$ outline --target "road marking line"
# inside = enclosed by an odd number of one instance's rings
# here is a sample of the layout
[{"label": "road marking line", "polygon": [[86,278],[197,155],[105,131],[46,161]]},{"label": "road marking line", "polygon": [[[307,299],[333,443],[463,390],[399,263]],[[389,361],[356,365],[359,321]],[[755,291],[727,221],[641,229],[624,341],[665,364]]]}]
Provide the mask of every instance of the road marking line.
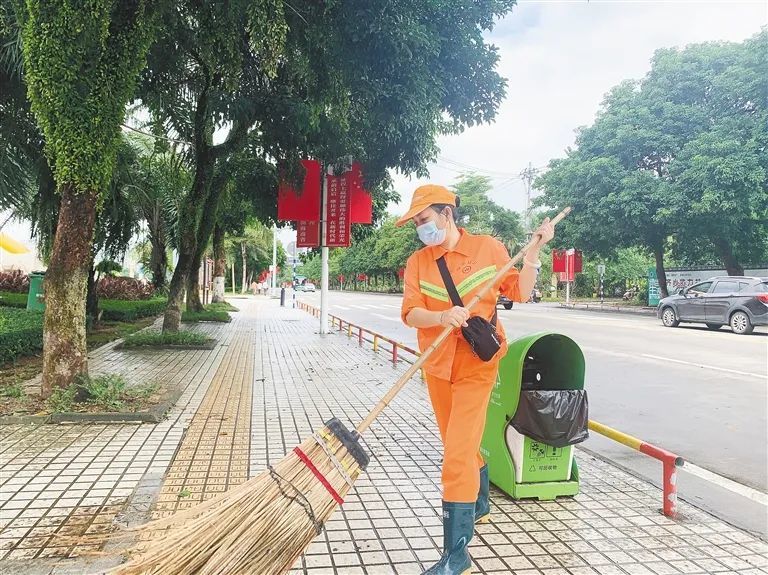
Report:
[{"label": "road marking line", "polygon": [[400,305],[384,304],[382,304],[384,308],[385,307],[395,309],[400,309],[401,307]]},{"label": "road marking line", "polygon": [[332,307],[337,308],[343,310],[350,310],[350,308],[346,306],[335,304],[334,303]]},{"label": "road marking line", "polygon": [[710,471],[690,463],[686,461],[681,469],[693,475],[708,481],[718,486],[747,498],[768,507],[768,494],[752,488]]},{"label": "road marking line", "polygon": [[742,371],[696,363],[659,356],[648,354],[641,354],[642,357],[675,363],[692,366],[704,369],[708,369],[723,372],[754,377],[761,379],[765,379],[766,375],[755,373]]},{"label": "road marking line", "polygon": [[370,315],[384,319],[390,321],[399,322],[402,320],[398,317],[394,318],[390,316],[386,316],[381,314],[375,313],[371,313]]},{"label": "road marking line", "polygon": [[352,304],[350,304],[350,307],[362,310],[367,310],[371,307],[369,306],[364,306]]}]

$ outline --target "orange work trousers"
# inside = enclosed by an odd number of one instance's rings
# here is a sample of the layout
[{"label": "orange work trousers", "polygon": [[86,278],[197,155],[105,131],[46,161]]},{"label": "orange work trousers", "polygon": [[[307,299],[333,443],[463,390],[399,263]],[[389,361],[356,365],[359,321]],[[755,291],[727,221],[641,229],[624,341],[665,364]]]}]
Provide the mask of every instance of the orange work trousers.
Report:
[{"label": "orange work trousers", "polygon": [[443,501],[468,503],[476,501],[479,490],[479,470],[485,463],[479,451],[486,420],[486,414],[491,392],[496,381],[498,370],[498,358],[486,363],[480,360],[464,340],[460,339],[455,352],[450,381],[426,374],[426,380],[431,401],[444,447],[442,474]]}]

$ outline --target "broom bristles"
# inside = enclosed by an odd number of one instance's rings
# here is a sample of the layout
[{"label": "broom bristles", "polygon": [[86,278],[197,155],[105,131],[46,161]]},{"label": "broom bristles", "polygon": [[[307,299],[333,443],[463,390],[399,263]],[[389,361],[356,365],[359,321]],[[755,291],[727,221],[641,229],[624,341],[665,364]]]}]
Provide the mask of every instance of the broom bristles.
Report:
[{"label": "broom bristles", "polygon": [[[338,427],[334,422],[333,429],[326,427],[298,447],[274,466],[235,488],[192,508],[119,533],[86,536],[92,544],[95,538],[107,539],[139,537],[140,541],[128,550],[129,561],[108,572],[114,575],[220,575],[231,574],[278,575],[289,570],[304,550],[319,533],[339,504],[328,488],[342,498],[347,494],[367,462],[367,456],[361,467],[358,452],[350,453],[348,436],[344,443],[337,437]],[[309,467],[314,466],[319,475],[327,482],[327,487]],[[299,455],[305,455],[309,462],[303,461]]]}]

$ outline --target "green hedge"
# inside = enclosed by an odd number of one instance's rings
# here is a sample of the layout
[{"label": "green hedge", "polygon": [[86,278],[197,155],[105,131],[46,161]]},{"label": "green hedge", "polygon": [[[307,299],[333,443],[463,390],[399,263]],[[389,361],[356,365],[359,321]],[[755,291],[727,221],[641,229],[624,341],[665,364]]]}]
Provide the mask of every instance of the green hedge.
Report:
[{"label": "green hedge", "polygon": [[99,304],[103,312],[102,319],[116,321],[134,321],[141,318],[155,316],[164,312],[168,301],[164,298],[154,298],[156,299],[131,301],[125,300],[100,300]]},{"label": "green hedge", "polygon": [[28,296],[26,293],[0,292],[0,307],[26,308],[27,304]]},{"label": "green hedge", "polygon": [[[101,299],[98,304],[103,311],[103,319],[114,321],[134,321],[141,318],[155,316],[164,312],[168,301],[164,298],[155,298],[147,300],[117,300]],[[0,307],[26,308],[27,302],[27,294],[22,294],[7,292],[0,292]]]},{"label": "green hedge", "polygon": [[22,355],[28,355],[41,350],[43,345],[43,312],[35,312],[5,307],[0,309],[0,364],[11,361]]},{"label": "green hedge", "polygon": [[186,323],[207,322],[215,322],[226,323],[231,321],[231,316],[226,311],[214,311],[206,309],[204,312],[194,312],[184,311],[182,314],[181,321]]}]

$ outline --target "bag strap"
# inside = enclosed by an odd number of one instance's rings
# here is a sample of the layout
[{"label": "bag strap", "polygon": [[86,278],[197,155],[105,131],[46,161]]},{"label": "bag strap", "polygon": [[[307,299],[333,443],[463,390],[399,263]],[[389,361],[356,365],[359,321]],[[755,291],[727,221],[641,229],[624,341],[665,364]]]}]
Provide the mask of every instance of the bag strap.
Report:
[{"label": "bag strap", "polygon": [[[442,256],[436,260],[445,287],[454,306],[465,307],[449,271],[445,260],[445,256]],[[497,311],[494,311],[493,317],[492,317],[490,322],[495,328],[497,324]]]},{"label": "bag strap", "polygon": [[464,307],[462,300],[456,288],[455,284],[449,271],[445,260],[445,256],[442,256],[437,259],[437,264],[445,286],[451,300],[454,306]]}]

